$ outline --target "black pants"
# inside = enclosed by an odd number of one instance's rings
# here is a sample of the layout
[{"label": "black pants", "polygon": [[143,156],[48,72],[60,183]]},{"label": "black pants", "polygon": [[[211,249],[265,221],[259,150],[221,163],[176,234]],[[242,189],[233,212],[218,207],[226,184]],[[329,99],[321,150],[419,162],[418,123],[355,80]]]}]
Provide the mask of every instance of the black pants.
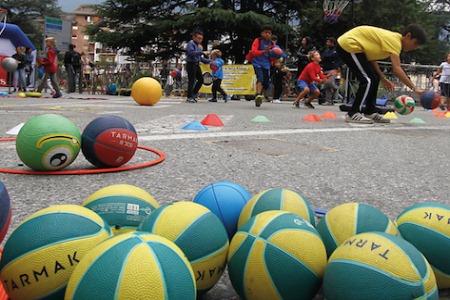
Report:
[{"label": "black pants", "polygon": [[337,46],[337,52],[355,77],[358,79],[359,84],[352,107],[348,113],[351,116],[359,111],[368,114],[376,113],[376,101],[379,83],[380,83],[380,79],[373,66],[364,53],[351,53],[347,52],[338,45]]},{"label": "black pants", "polygon": [[187,96],[188,98],[192,98],[196,95],[203,84],[203,77],[202,72],[198,63],[191,62],[187,62],[186,65],[186,69],[188,77],[188,85]]},{"label": "black pants", "polygon": [[225,92],[222,88],[221,85],[222,79],[218,79],[216,78],[213,82],[211,90],[212,90],[212,95],[213,99],[217,99],[217,92],[221,93],[224,96],[222,97],[226,97],[226,93]]},{"label": "black pants", "polygon": [[277,82],[279,81],[274,80],[273,85],[273,99],[280,99],[282,93],[283,83],[282,81]]}]

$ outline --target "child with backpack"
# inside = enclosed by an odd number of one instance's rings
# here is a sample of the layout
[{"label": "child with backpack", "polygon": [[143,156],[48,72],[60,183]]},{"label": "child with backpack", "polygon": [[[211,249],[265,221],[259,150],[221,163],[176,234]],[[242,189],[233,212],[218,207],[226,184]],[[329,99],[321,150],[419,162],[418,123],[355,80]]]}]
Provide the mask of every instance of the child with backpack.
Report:
[{"label": "child with backpack", "polygon": [[222,52],[220,50],[216,49],[211,52],[212,63],[211,61],[211,65],[215,67],[212,73],[213,80],[212,89],[212,99],[209,100],[209,102],[217,102],[217,92],[220,92],[222,94],[224,102],[227,103],[228,101],[228,97],[225,91],[222,89],[221,84],[223,77],[223,70],[222,66],[224,65],[224,60],[220,57],[222,56]]},{"label": "child with backpack", "polygon": [[260,107],[264,98],[264,92],[269,89],[270,79],[270,73],[271,61],[269,55],[270,50],[274,47],[272,40],[271,42],[272,30],[272,25],[267,24],[262,27],[261,33],[261,37],[257,38],[253,41],[251,49],[249,53],[246,57],[247,60],[251,62],[254,68],[257,80],[256,89],[255,106]]}]

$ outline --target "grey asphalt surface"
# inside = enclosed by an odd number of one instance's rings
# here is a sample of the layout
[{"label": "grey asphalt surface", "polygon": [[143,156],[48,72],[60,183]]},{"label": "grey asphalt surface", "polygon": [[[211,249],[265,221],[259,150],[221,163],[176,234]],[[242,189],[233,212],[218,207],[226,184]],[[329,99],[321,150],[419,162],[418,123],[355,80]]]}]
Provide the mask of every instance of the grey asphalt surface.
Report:
[{"label": "grey asphalt surface", "polygon": [[[120,115],[130,121],[138,132],[140,145],[157,149],[165,153],[167,160],[155,166],[131,171],[91,175],[20,175],[0,173],[0,180],[5,184],[12,202],[13,216],[9,234],[25,217],[45,207],[58,204],[80,204],[93,192],[108,185],[125,183],[135,185],[148,191],[161,204],[173,201],[192,200],[203,187],[216,181],[227,180],[241,184],[253,194],[272,187],[281,187],[296,191],[308,198],[314,208],[327,210],[345,202],[363,202],[377,207],[393,219],[407,207],[418,202],[435,201],[450,205],[449,193],[450,167],[450,118],[439,118],[419,107],[409,116],[401,116],[386,125],[351,125],[344,122],[344,114],[337,106],[320,106],[316,104],[316,109],[292,109],[290,100],[279,104],[265,103],[257,109],[253,101],[246,100],[212,103],[202,100],[195,104],[185,103],[184,98],[164,98],[153,107],[139,106],[131,97],[79,94],[64,94],[64,98],[19,98],[14,94],[8,97],[0,97],[0,138],[13,137],[7,131],[34,116],[50,113],[60,114],[72,120],[82,130],[93,119],[106,114]],[[1,169],[29,169],[20,165],[13,142],[0,142]],[[205,299],[238,299],[225,273],[217,285],[206,295]],[[216,114],[225,125],[220,127],[210,127],[204,131],[182,129],[188,122],[201,121],[207,114]],[[326,112],[334,112],[339,119],[324,119],[320,122],[303,122],[301,118],[313,113],[320,117]],[[129,164],[140,163],[155,159],[156,155],[139,149]],[[69,169],[92,168],[81,153]],[[264,123],[251,121],[257,116],[264,116],[271,121]],[[425,124],[410,123],[413,118],[421,118]],[[447,292],[443,290],[442,297],[447,298]]]}]

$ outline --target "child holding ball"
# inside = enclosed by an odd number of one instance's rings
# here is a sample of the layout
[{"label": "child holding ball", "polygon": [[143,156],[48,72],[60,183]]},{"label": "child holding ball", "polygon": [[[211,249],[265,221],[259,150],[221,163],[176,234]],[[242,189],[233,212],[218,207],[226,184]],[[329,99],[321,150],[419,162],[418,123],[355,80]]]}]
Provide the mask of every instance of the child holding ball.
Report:
[{"label": "child holding ball", "polygon": [[223,79],[223,68],[224,62],[222,58],[221,59],[222,53],[220,50],[216,49],[211,52],[211,57],[213,61],[215,66],[217,69],[213,70],[212,73],[212,81],[213,79],[212,88],[212,99],[209,100],[209,102],[217,102],[217,92],[220,92],[222,94],[224,102],[228,102],[228,97],[225,91],[221,88],[221,83]]}]

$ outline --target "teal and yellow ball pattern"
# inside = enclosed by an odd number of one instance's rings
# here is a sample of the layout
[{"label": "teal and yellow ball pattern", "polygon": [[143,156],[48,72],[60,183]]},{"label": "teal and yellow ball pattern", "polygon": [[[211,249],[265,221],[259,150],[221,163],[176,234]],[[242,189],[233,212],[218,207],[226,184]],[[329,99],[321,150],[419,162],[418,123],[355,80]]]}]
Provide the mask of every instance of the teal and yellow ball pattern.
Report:
[{"label": "teal and yellow ball pattern", "polygon": [[290,212],[298,215],[306,220],[314,226],[315,226],[315,214],[308,200],[298,193],[288,189],[282,188],[272,188],[260,192],[252,197],[244,207],[239,217],[238,228],[244,224],[248,220],[259,213],[270,210],[281,210]]},{"label": "teal and yellow ball pattern", "polygon": [[41,210],[27,217],[12,233],[6,242],[0,264],[0,276],[10,299],[61,299],[64,294],[66,285],[73,270],[87,252],[111,236],[110,228],[102,218],[92,211],[81,206],[73,205],[56,205]]},{"label": "teal and yellow ball pattern", "polygon": [[81,136],[78,127],[70,120],[62,116],[54,114],[45,114],[33,118],[27,121],[18,133],[16,141],[16,151],[19,157],[24,164],[33,169],[39,171],[53,171],[62,169],[68,166],[75,160],[79,153],[81,145]]},{"label": "teal and yellow ball pattern", "polygon": [[400,237],[382,232],[366,232],[351,237],[342,243],[333,253],[329,259],[324,276],[323,287],[325,298],[330,300],[365,299],[438,299],[438,290],[435,277],[430,265],[422,254],[411,244]]},{"label": "teal and yellow ball pattern", "polygon": [[450,217],[450,206],[443,204],[432,202],[425,202],[410,206],[397,216],[396,223],[398,230],[401,236],[415,246],[426,258],[432,267],[436,277],[439,288],[444,289],[450,288],[450,259],[449,255],[450,243],[450,227],[449,223]]},{"label": "teal and yellow ball pattern", "polygon": [[354,235],[365,232],[374,231],[378,231],[385,232],[396,235],[398,234],[397,230],[393,222],[379,209],[370,205],[362,203],[346,203],[337,206],[328,211],[322,219],[318,223],[316,227],[322,238],[326,247],[328,257],[332,254],[334,250],[348,238]]},{"label": "teal and yellow ball pattern", "polygon": [[196,299],[195,277],[189,262],[181,250],[172,242],[165,238],[152,234],[141,232],[132,232],[113,237],[97,246],[87,253],[83,259],[76,267],[68,283],[65,296],[65,300],[78,299],[95,299],[99,300],[122,299],[152,299],[165,300]]},{"label": "teal and yellow ball pattern", "polygon": [[84,201],[82,205],[92,210],[104,218],[111,227],[114,234],[119,234],[136,230],[140,223],[153,211],[160,206],[151,194],[144,190],[136,186],[127,184],[114,184],[98,190],[92,194]]},{"label": "teal and yellow ball pattern", "polygon": [[196,284],[198,292],[202,293],[207,291],[213,287],[221,277],[225,269],[228,250],[229,245],[227,233],[222,223],[217,216],[204,206],[193,202],[181,201],[164,205],[158,208],[144,220],[138,228],[139,231],[145,231],[162,236],[172,241],[184,252],[192,267],[196,278]]},{"label": "teal and yellow ball pattern", "polygon": [[242,299],[312,299],[320,288],[327,261],[326,250],[318,232],[309,222],[294,214],[282,211],[267,211],[254,216],[241,226],[234,236],[231,242],[228,257],[228,272],[233,287]]}]

